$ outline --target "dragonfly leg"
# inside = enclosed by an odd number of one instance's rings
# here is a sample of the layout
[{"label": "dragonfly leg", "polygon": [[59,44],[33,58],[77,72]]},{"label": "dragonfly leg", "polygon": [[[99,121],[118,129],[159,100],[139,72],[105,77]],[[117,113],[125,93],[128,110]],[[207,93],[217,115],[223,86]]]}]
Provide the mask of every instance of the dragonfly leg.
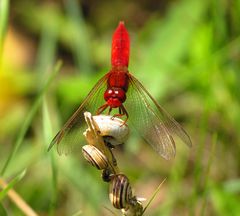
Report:
[{"label": "dragonfly leg", "polygon": [[112,107],[110,107],[108,113],[109,116],[112,110]]},{"label": "dragonfly leg", "polygon": [[129,117],[127,112],[124,106],[122,104],[119,108],[119,113],[114,115],[113,116],[112,118],[125,116],[126,114],[126,118],[123,124],[123,125],[127,122],[128,118]]},{"label": "dragonfly leg", "polygon": [[96,113],[98,115],[102,113],[108,106],[108,104],[106,103],[104,104],[100,107],[98,109]]},{"label": "dragonfly leg", "polygon": [[123,115],[126,115],[126,118],[123,124],[124,125],[127,121],[129,117],[128,113],[124,106],[122,104],[121,109],[123,113]]},{"label": "dragonfly leg", "polygon": [[120,106],[119,108],[119,114],[121,115],[122,114],[122,110]]}]

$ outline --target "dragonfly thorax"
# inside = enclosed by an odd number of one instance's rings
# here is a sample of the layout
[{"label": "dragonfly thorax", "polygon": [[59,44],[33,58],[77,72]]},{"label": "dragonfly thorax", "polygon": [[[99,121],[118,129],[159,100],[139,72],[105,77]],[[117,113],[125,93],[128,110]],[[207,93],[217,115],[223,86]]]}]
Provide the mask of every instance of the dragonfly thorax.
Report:
[{"label": "dragonfly thorax", "polygon": [[126,95],[124,90],[120,88],[109,88],[105,91],[104,96],[104,98],[108,105],[112,108],[116,108],[121,106],[122,104],[126,99]]}]

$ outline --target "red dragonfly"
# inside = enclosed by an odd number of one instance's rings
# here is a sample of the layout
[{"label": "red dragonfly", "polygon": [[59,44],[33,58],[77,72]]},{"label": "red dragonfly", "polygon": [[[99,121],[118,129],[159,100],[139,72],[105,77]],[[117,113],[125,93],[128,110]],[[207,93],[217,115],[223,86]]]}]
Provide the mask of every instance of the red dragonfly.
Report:
[{"label": "red dragonfly", "polygon": [[109,114],[113,114],[113,116],[126,117],[126,121],[130,121],[142,137],[164,158],[168,160],[174,157],[176,152],[175,143],[172,135],[177,135],[185,143],[190,147],[192,144],[190,138],[183,128],[161,107],[144,87],[128,70],[130,47],[130,40],[129,35],[124,25],[124,22],[120,22],[113,35],[112,42],[111,65],[112,67],[110,71],[100,79],[92,89],[79,107],[53,139],[48,149],[49,151],[53,145],[57,144],[57,149],[59,154],[67,154],[81,147],[80,142],[82,139],[82,133],[87,128],[84,119],[83,113],[87,111],[98,114],[106,112]]}]

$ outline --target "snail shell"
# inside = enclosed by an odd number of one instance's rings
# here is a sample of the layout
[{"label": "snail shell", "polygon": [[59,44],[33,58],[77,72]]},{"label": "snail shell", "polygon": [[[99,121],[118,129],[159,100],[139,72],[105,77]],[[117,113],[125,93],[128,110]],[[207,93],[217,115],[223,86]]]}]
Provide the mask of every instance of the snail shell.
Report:
[{"label": "snail shell", "polygon": [[118,174],[113,176],[111,181],[109,195],[110,200],[113,206],[118,209],[123,209],[127,208],[128,204],[129,204],[132,197],[132,190],[128,179],[125,175],[121,174]]},{"label": "snail shell", "polygon": [[98,116],[93,116],[94,121],[96,122],[99,128],[100,136],[103,136],[104,140],[111,144],[112,145],[118,145],[123,143],[127,140],[129,133],[129,129],[126,123],[122,120],[118,118],[110,116],[104,115],[96,115]]},{"label": "snail shell", "polygon": [[83,155],[86,160],[95,167],[100,170],[106,169],[108,166],[108,161],[106,157],[99,149],[92,145],[84,145],[82,148]]}]

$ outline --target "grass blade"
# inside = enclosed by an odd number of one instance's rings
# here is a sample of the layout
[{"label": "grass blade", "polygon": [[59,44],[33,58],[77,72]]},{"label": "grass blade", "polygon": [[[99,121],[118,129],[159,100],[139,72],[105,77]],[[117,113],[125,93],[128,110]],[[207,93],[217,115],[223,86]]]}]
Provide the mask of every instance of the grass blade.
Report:
[{"label": "grass blade", "polygon": [[9,9],[9,0],[1,0],[0,3],[0,62],[2,58],[3,45],[4,39],[6,32],[8,19]]},{"label": "grass blade", "polygon": [[20,181],[24,176],[26,172],[26,170],[25,170],[20,173],[12,180],[6,185],[6,186],[5,188],[5,183],[1,178],[0,181],[0,185],[4,188],[0,193],[0,200],[1,202],[6,195],[7,195],[8,191],[14,187],[16,183]]},{"label": "grass blade", "polygon": [[203,204],[202,206],[200,215],[204,216],[205,214],[207,202],[207,192],[209,188],[208,189],[209,185],[210,171],[210,169],[213,161],[215,150],[215,149],[217,142],[218,137],[216,133],[215,133],[212,138],[212,143],[211,150],[210,154],[211,153],[210,157],[208,161],[205,175],[205,180],[203,185],[205,185],[205,189],[204,193],[205,195],[203,199]]},{"label": "grass blade", "polygon": [[155,198],[156,196],[159,192],[161,187],[166,180],[166,177],[159,185],[155,191],[147,204],[144,209],[142,215],[144,214],[144,213]]},{"label": "grass blade", "polygon": [[[54,151],[51,151],[50,154],[51,165],[52,175],[52,191],[51,204],[49,210],[49,215],[55,215],[55,210],[57,202],[58,193],[57,186],[57,168],[55,159],[54,155]],[[51,118],[50,118],[48,106],[46,97],[45,99],[44,97],[43,106],[43,124],[44,138],[46,145],[48,145],[53,137],[52,130]]]},{"label": "grass blade", "polygon": [[39,93],[39,94],[31,108],[24,122],[23,121],[23,126],[22,126],[18,135],[12,151],[10,153],[1,171],[1,176],[3,176],[8,166],[11,161],[22,143],[22,142],[27,131],[31,123],[33,118],[42,102],[43,96],[49,87],[49,86],[52,82],[59,71],[61,67],[62,63],[61,61],[58,61],[55,66],[53,72],[49,77],[45,84]]},{"label": "grass blade", "polygon": [[74,56],[77,66],[82,73],[89,73],[91,70],[91,64],[90,55],[89,51],[90,49],[89,45],[91,44],[89,40],[89,35],[86,24],[85,24],[81,9],[79,9],[78,5],[78,1],[74,0],[66,0],[64,1],[67,14],[71,22],[75,27],[74,32],[73,30],[71,45]]},{"label": "grass blade", "polygon": [[[8,184],[2,179],[0,179],[0,184],[3,188],[3,191],[1,191],[0,196],[0,201],[7,195],[18,208],[27,216],[38,216],[36,212],[31,208],[19,194],[13,190],[14,185],[23,178],[26,172],[26,170],[25,170],[19,174]],[[1,205],[0,207],[0,215],[5,215],[5,209],[1,208]]]},{"label": "grass blade", "polygon": [[[0,2],[0,43],[1,41],[0,45],[4,44],[3,43],[3,40],[6,33],[7,24],[8,20],[9,8],[9,0],[3,0],[1,1]],[[1,45],[0,47],[2,47]]]}]

